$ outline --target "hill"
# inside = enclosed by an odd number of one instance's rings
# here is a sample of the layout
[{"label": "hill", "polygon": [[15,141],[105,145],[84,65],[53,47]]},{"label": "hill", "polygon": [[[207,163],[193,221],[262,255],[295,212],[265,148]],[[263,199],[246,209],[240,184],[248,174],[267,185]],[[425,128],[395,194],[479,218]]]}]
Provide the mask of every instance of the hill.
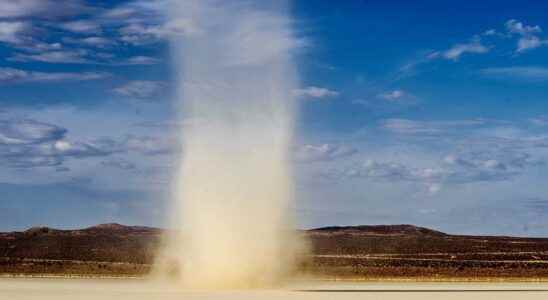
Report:
[{"label": "hill", "polygon": [[[301,266],[302,271],[324,276],[371,278],[396,277],[431,278],[480,278],[495,277],[548,278],[548,239],[511,237],[451,235],[436,230],[410,225],[364,225],[360,226],[333,226],[302,231],[309,239],[311,246],[311,257]],[[0,233],[0,273],[52,274],[142,275],[149,271],[157,249],[160,245],[163,229],[115,224],[102,224],[80,230],[62,230],[45,227],[35,227],[22,232],[12,232]]]}]

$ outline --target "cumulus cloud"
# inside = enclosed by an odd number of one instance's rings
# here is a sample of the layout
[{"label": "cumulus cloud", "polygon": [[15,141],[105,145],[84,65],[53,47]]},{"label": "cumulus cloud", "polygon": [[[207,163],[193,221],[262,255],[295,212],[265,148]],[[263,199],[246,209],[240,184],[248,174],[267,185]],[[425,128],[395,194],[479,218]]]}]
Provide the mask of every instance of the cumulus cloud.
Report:
[{"label": "cumulus cloud", "polygon": [[506,21],[505,25],[508,32],[511,35],[515,34],[520,36],[517,42],[517,47],[516,52],[520,53],[528,50],[537,48],[543,46],[548,45],[548,40],[541,40],[536,34],[542,33],[542,29],[538,25],[532,26],[526,25],[514,19]]},{"label": "cumulus cloud", "polygon": [[350,146],[344,145],[323,144],[321,145],[303,145],[295,147],[294,152],[294,159],[298,162],[305,162],[328,161],[333,160],[339,158],[346,157],[354,154],[358,151]]},{"label": "cumulus cloud", "polygon": [[111,75],[108,73],[87,72],[77,73],[53,72],[52,73],[31,71],[11,68],[0,68],[0,83],[18,83],[41,82],[49,82],[72,81],[85,81],[102,79]]},{"label": "cumulus cloud", "polygon": [[[69,159],[80,159],[106,157],[116,154],[138,153],[144,155],[163,155],[173,153],[176,149],[176,143],[166,138],[146,136],[135,136],[131,135],[120,138],[98,138],[74,139],[67,135],[68,130],[56,125],[31,119],[8,119],[0,119],[0,165],[11,168],[25,169],[39,167],[51,167],[62,168],[65,161]],[[131,168],[128,163],[122,163],[123,159],[104,160],[112,166],[127,169]]]},{"label": "cumulus cloud", "polygon": [[19,21],[15,22],[0,22],[0,42],[17,44],[22,42],[21,34],[26,31],[29,27],[28,23]]},{"label": "cumulus cloud", "polygon": [[528,35],[536,33],[540,33],[542,30],[538,25],[534,26],[525,25],[521,22],[518,21],[514,19],[509,19],[505,24],[507,30],[511,33],[523,35]]},{"label": "cumulus cloud", "polygon": [[4,43],[17,49],[33,52],[42,51],[46,51],[54,49],[59,49],[62,47],[60,43],[49,43],[37,40],[32,36],[37,32],[31,22],[26,20],[3,20],[0,14],[0,43]]},{"label": "cumulus cloud", "polygon": [[483,76],[499,79],[514,79],[528,81],[544,81],[548,80],[548,68],[543,67],[539,66],[515,66],[513,67],[499,67],[487,68],[480,70],[480,74],[485,75]]},{"label": "cumulus cloud", "polygon": [[548,44],[548,41],[544,40],[540,40],[538,37],[534,36],[526,36],[528,37],[523,37],[518,40],[517,48],[516,52],[523,52],[530,49],[534,49],[544,45]]},{"label": "cumulus cloud", "polygon": [[109,155],[114,151],[111,149],[104,148],[105,144],[100,142],[77,142],[69,141],[66,137],[67,129],[51,124],[29,119],[2,119],[0,122],[0,159],[2,165],[14,168],[29,168],[38,167],[57,166],[61,165],[66,158],[71,157],[83,158],[84,157]]},{"label": "cumulus cloud", "polygon": [[[4,114],[0,119],[0,166],[11,168],[24,169],[39,167],[51,167],[62,168],[67,160],[107,157],[114,155],[127,155],[131,154],[148,155],[164,155],[171,154],[178,150],[178,145],[175,140],[164,136],[144,136],[130,135],[119,137],[104,137],[98,138],[94,137],[76,138],[70,136],[67,129],[54,124],[27,118],[10,118]],[[112,167],[124,168],[128,169],[130,165],[121,163],[125,158],[105,159],[104,162],[112,162]]]},{"label": "cumulus cloud", "polygon": [[294,95],[306,99],[315,100],[328,98],[333,97],[339,96],[339,92],[326,88],[313,86],[309,86],[309,87],[294,90]]},{"label": "cumulus cloud", "polygon": [[[127,1],[113,8],[91,7],[83,0],[13,0],[0,4],[0,43],[8,44],[14,51],[12,57],[6,58],[10,61],[25,62],[35,61],[47,63],[64,63],[73,64],[86,63],[116,65],[148,65],[159,63],[156,59],[145,56],[137,56],[127,59],[116,59],[112,56],[107,58],[105,53],[99,53],[97,49],[102,49],[116,45],[124,47],[153,42],[164,41],[171,36],[195,34],[198,30],[187,20],[183,19],[166,22],[165,13],[165,7],[168,1]],[[63,17],[62,21],[51,21],[58,17]],[[102,35],[105,29],[109,36]]]},{"label": "cumulus cloud", "polygon": [[112,90],[117,94],[128,97],[141,98],[149,98],[158,94],[165,85],[163,82],[155,81],[131,81]]}]

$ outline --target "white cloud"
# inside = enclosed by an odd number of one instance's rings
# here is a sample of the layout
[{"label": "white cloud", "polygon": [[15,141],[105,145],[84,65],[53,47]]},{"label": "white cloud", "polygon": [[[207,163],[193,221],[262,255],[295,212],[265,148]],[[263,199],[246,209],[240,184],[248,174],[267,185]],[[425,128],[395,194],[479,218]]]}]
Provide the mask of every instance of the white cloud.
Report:
[{"label": "white cloud", "polygon": [[102,166],[115,168],[123,170],[131,170],[136,169],[136,165],[132,162],[124,159],[112,159],[110,160],[102,161],[101,164]]},{"label": "white cloud", "polygon": [[165,84],[163,82],[155,81],[131,81],[121,86],[114,89],[115,93],[128,97],[143,98],[149,98],[159,93],[162,88]]},{"label": "white cloud", "polygon": [[474,41],[469,43],[463,44],[456,44],[451,48],[443,52],[442,55],[445,59],[458,60],[460,56],[466,53],[481,54],[489,52],[489,48],[483,45],[482,45],[480,41]]},{"label": "white cloud", "polygon": [[23,18],[27,17],[50,18],[75,15],[92,10],[81,0],[5,0],[0,2],[0,17],[7,18]]},{"label": "white cloud", "polygon": [[65,135],[66,131],[65,129],[54,125],[29,119],[14,119],[10,120],[0,120],[0,145],[23,145],[36,144],[56,140],[61,138]]},{"label": "white cloud", "polygon": [[0,22],[0,42],[16,44],[21,43],[23,40],[21,35],[26,31],[29,27],[28,23],[20,21],[16,21],[14,22]]},{"label": "white cloud", "polygon": [[[442,188],[442,185],[437,183],[433,183],[431,184],[427,184],[427,190],[430,195],[432,195],[436,194],[440,192]],[[431,210],[428,212],[432,213],[436,211],[437,210]],[[421,211],[424,213],[428,213],[427,211],[423,210]]]},{"label": "white cloud", "polygon": [[294,90],[294,94],[295,96],[313,100],[318,99],[322,99],[331,97],[335,97],[339,95],[339,92],[332,90],[326,88],[313,86],[309,86],[309,87]]},{"label": "white cloud", "polygon": [[417,167],[398,162],[367,160],[361,162],[353,161],[345,166],[328,169],[321,173],[324,177],[337,180],[344,179],[357,178],[393,182],[399,181],[416,183],[420,186],[426,186],[428,194],[436,194],[441,190],[442,185],[455,184],[465,184],[479,182],[505,181],[521,174],[526,167],[532,167],[540,165],[542,161],[532,159],[530,155],[526,153],[502,149],[496,149],[495,151],[479,152],[471,152],[447,155],[433,167]]},{"label": "white cloud", "polygon": [[518,40],[516,52],[523,52],[527,50],[533,49],[546,45],[548,45],[548,40],[542,40],[535,36],[525,36],[527,37],[523,37]]},{"label": "white cloud", "polygon": [[122,5],[108,10],[101,15],[101,18],[106,19],[119,20],[123,20],[133,16],[137,13],[136,9],[132,7]]},{"label": "white cloud", "polygon": [[405,119],[388,119],[381,122],[381,127],[385,129],[396,133],[403,134],[430,134],[439,133],[440,129],[435,126],[431,126],[423,122]]},{"label": "white cloud", "polygon": [[94,33],[99,33],[101,30],[101,26],[97,22],[89,20],[76,20],[78,21],[73,21],[60,24],[59,27],[65,30],[77,33],[83,33],[87,34]]},{"label": "white cloud", "polygon": [[131,136],[127,136],[123,143],[124,144],[124,148],[130,151],[135,151],[143,154],[150,155],[162,155],[172,153],[176,150],[176,142],[167,138],[163,138],[146,136]]},{"label": "white cloud", "polygon": [[121,40],[136,45],[149,43],[175,36],[191,36],[201,34],[202,31],[189,19],[179,19],[160,24],[148,24],[139,22],[135,23],[131,23],[119,29],[119,33],[121,36]]},{"label": "white cloud", "polygon": [[48,51],[55,51],[60,50],[64,47],[63,46],[62,44],[57,42],[51,43],[39,42],[41,41],[33,40],[32,38],[28,38],[25,42],[25,43],[15,45],[17,49],[35,53],[40,53]]},{"label": "white cloud", "polygon": [[487,36],[492,36],[497,34],[497,31],[494,29],[490,29],[485,31],[481,34]]},{"label": "white cloud", "polygon": [[448,132],[448,131],[456,129],[469,128],[484,125],[486,121],[479,119],[463,120],[441,121],[421,121],[406,119],[393,118],[391,119],[386,119],[380,122],[381,128],[399,134],[405,134],[418,135],[422,134],[429,135],[434,135]]},{"label": "white cloud", "polygon": [[156,58],[147,56],[136,56],[128,58],[126,64],[133,65],[150,65],[160,63],[160,60]]},{"label": "white cloud", "polygon": [[109,39],[102,37],[92,36],[94,37],[89,37],[81,39],[81,43],[92,46],[98,47],[102,47],[110,45],[112,45],[114,42]]},{"label": "white cloud", "polygon": [[393,91],[382,93],[377,96],[388,101],[396,101],[402,99],[406,94],[404,91],[400,90],[393,90]]},{"label": "white cloud", "polygon": [[305,162],[328,161],[338,158],[346,157],[356,153],[358,151],[350,146],[344,145],[323,144],[321,145],[302,145],[294,148],[294,159],[299,162]]},{"label": "white cloud", "polygon": [[88,52],[83,50],[77,51],[68,50],[66,51],[55,51],[47,52],[36,54],[17,54],[9,60],[16,61],[37,61],[49,63],[87,63],[90,61],[84,57]]},{"label": "white cloud", "polygon": [[516,52],[520,53],[528,50],[537,48],[543,46],[548,45],[548,40],[541,40],[536,34],[542,33],[542,29],[538,25],[534,26],[525,25],[521,22],[514,19],[511,19],[505,23],[506,28],[509,34],[516,34],[522,36],[518,39]]},{"label": "white cloud", "polygon": [[542,30],[538,25],[534,26],[531,26],[525,25],[521,22],[518,21],[514,19],[509,19],[505,24],[507,30],[511,33],[523,35],[528,35],[542,32]]},{"label": "white cloud", "polygon": [[47,82],[70,81],[83,81],[103,79],[111,75],[107,73],[89,72],[76,73],[58,72],[47,73],[45,72],[39,72],[10,68],[0,68],[0,83],[15,83],[38,82]]},{"label": "white cloud", "polygon": [[530,81],[544,81],[548,80],[548,68],[537,66],[517,66],[515,67],[509,67],[487,68],[480,70],[480,74],[489,77],[501,79],[514,79]]}]

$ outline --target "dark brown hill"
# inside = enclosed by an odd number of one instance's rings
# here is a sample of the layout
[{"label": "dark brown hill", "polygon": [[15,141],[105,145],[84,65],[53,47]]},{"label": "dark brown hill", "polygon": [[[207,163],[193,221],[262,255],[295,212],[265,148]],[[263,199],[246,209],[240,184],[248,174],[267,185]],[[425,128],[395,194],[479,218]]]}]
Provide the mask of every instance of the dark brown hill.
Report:
[{"label": "dark brown hill", "polygon": [[154,228],[135,226],[126,226],[118,224],[103,224],[79,230],[61,230],[44,227],[34,227],[23,232],[0,233],[0,257],[63,260],[97,261],[114,262],[149,263],[152,261],[154,251],[158,245],[162,230]]},{"label": "dark brown hill", "polygon": [[[312,253],[310,262],[303,267],[311,273],[333,276],[380,277],[504,277],[519,277],[548,278],[548,238],[532,238],[452,235],[426,228],[409,225],[364,225],[360,226],[333,226],[302,231],[310,241]],[[155,228],[114,224],[103,224],[79,230],[61,230],[44,227],[35,227],[22,232],[0,233],[0,273],[39,273],[131,275],[143,274],[148,271],[165,230]]]},{"label": "dark brown hill", "polygon": [[448,234],[422,227],[418,227],[413,225],[401,224],[403,225],[371,225],[349,226],[334,226],[324,227],[308,230],[311,233],[323,233],[335,234],[346,233],[360,235],[382,235],[386,236],[393,235],[420,235],[441,236],[445,236]]}]

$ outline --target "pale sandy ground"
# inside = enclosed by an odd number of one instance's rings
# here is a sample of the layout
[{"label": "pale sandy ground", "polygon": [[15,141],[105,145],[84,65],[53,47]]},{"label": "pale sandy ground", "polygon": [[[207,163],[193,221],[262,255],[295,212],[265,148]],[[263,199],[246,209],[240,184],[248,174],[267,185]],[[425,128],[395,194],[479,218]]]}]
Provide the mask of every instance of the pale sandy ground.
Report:
[{"label": "pale sandy ground", "polygon": [[512,299],[548,299],[548,284],[520,283],[504,284],[463,284],[453,283],[449,284],[417,283],[367,283],[345,282],[295,282],[277,290],[198,291],[181,290],[175,286],[162,284],[154,284],[141,280],[131,280],[53,279],[7,279],[0,279],[0,300],[7,300],[108,300],[152,300],[199,299],[203,300],[214,299],[228,300],[253,299],[331,299],[335,300],[350,299],[381,299],[385,300],[400,299],[412,300],[417,299],[495,299],[499,300]]}]

